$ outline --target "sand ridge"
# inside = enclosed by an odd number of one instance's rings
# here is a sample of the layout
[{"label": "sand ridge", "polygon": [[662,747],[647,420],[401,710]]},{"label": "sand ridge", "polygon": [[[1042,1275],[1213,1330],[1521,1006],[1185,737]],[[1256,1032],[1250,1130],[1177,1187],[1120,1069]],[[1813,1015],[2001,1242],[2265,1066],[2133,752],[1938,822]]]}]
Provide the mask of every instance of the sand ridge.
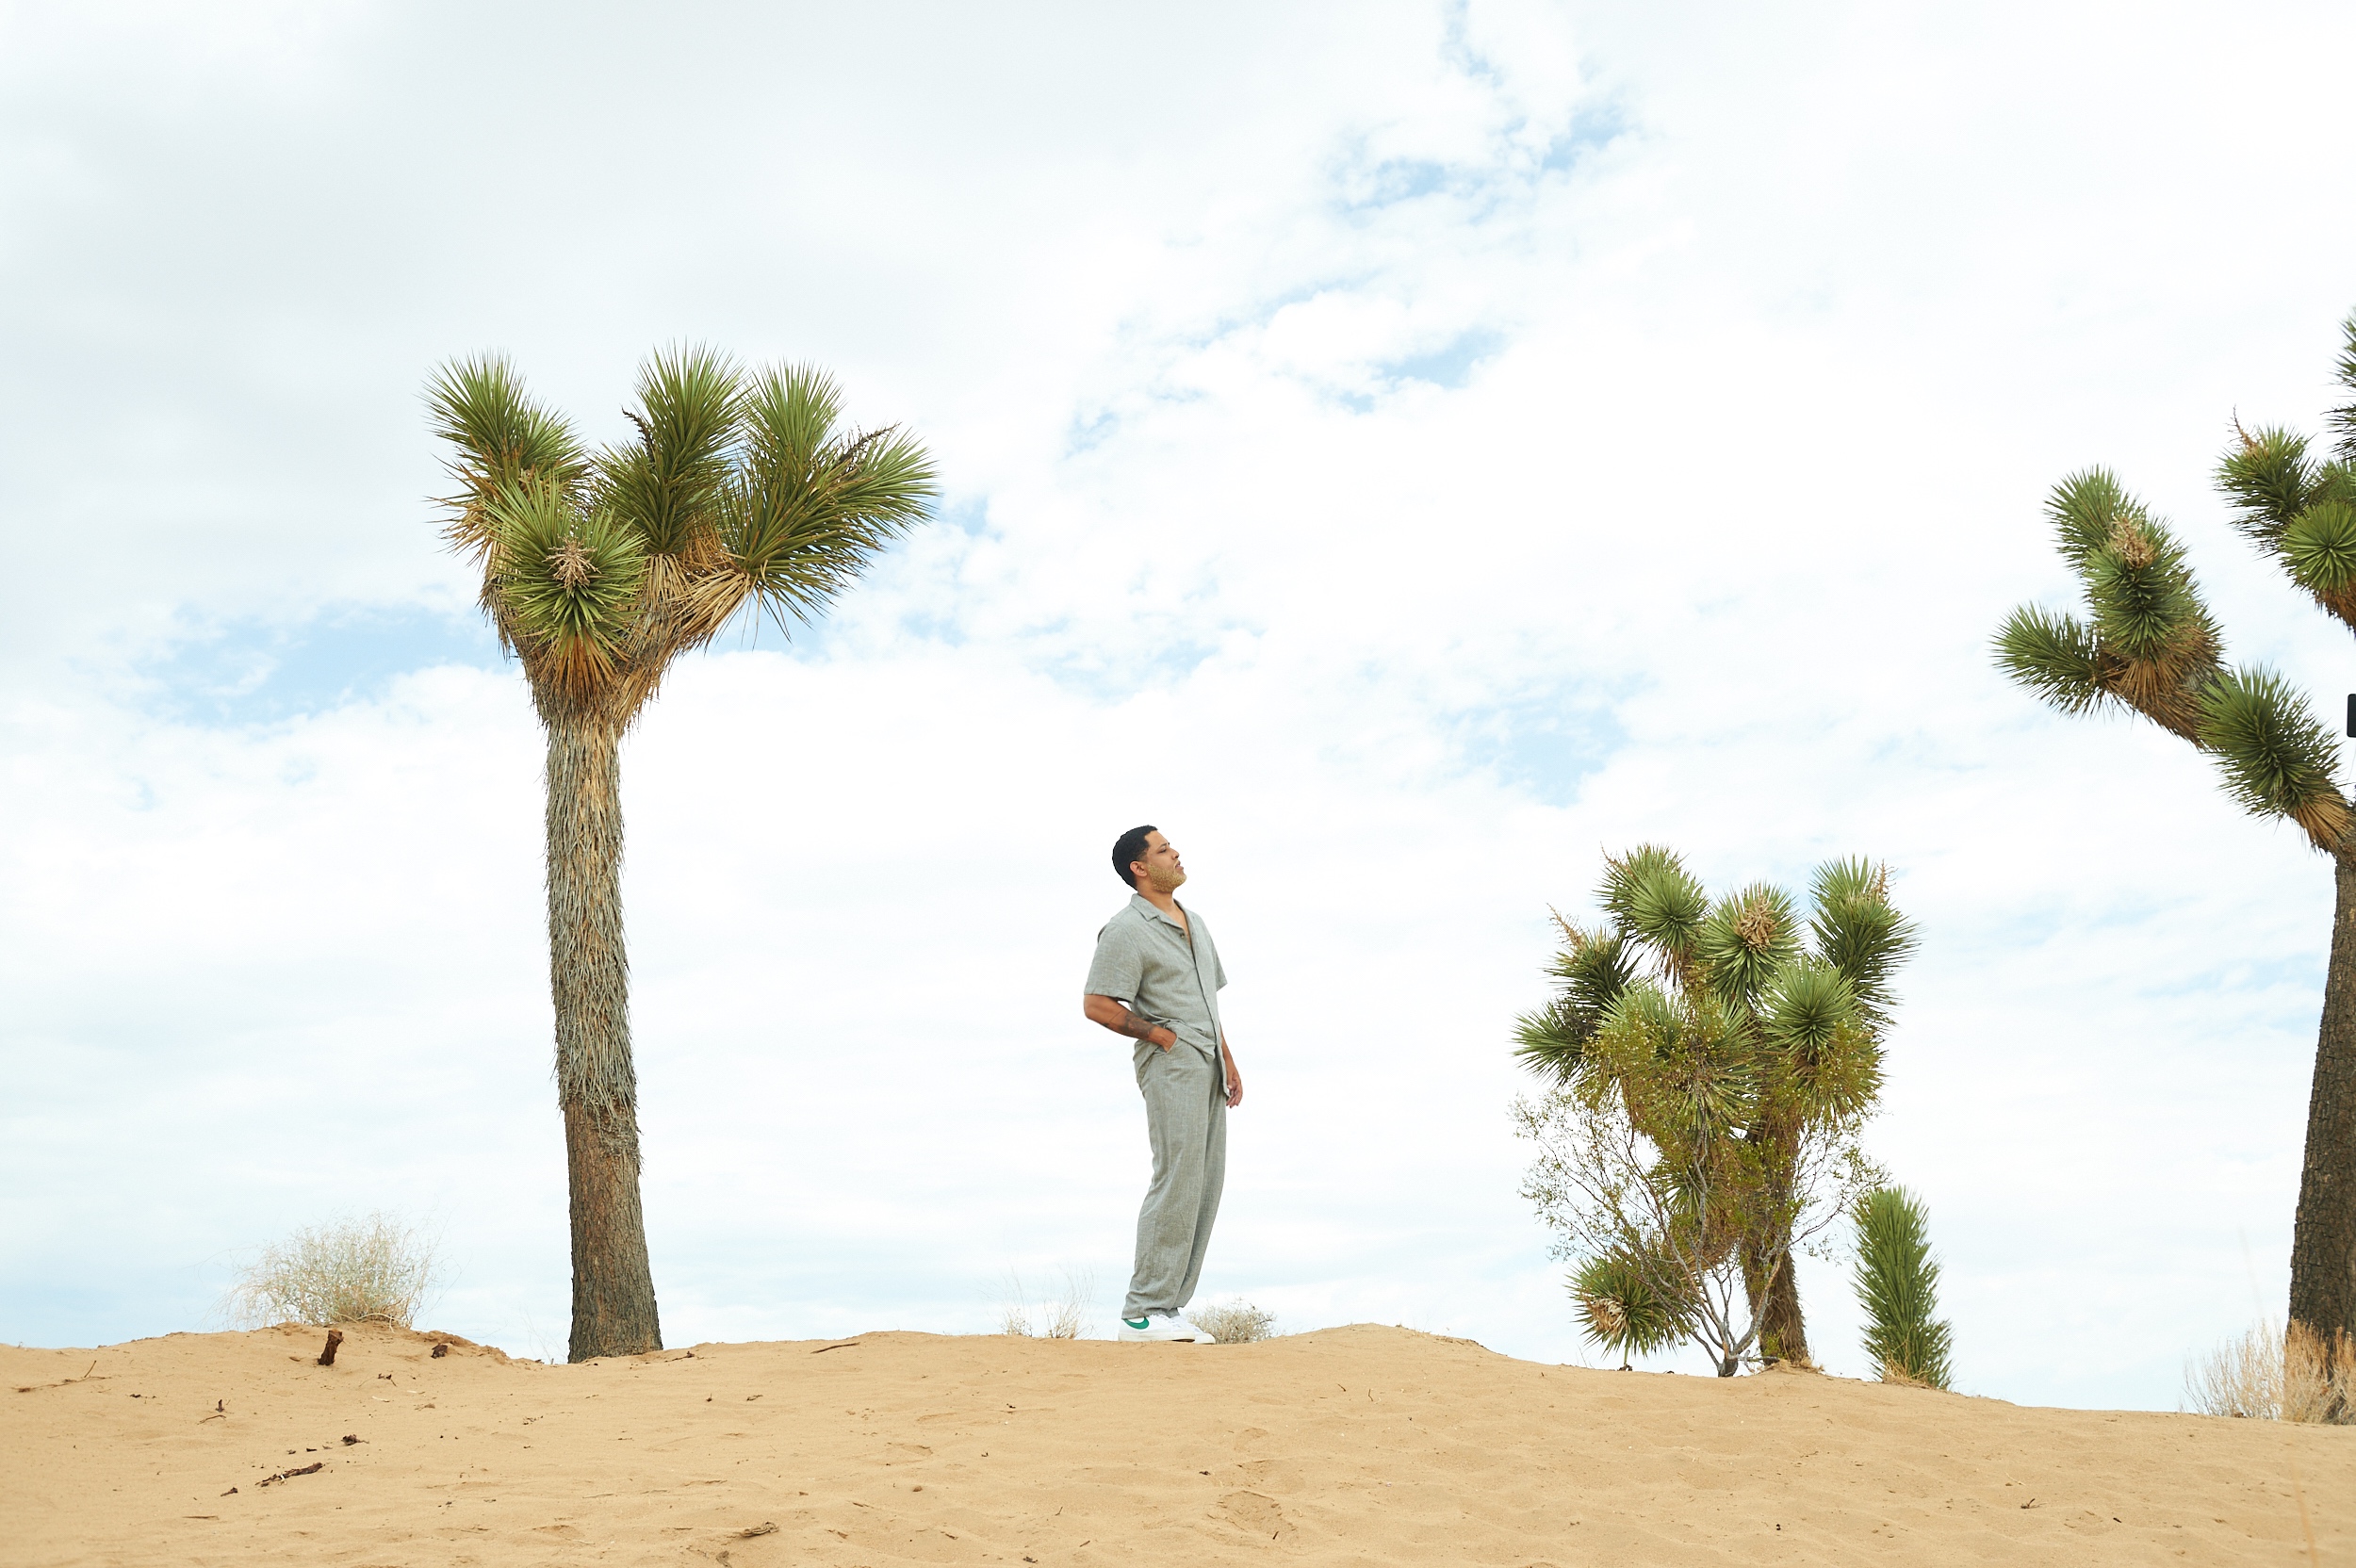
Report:
[{"label": "sand ridge", "polygon": [[1235,1347],[1147,1346],[892,1332],[842,1341],[716,1345],[565,1367],[512,1360],[495,1350],[384,1328],[352,1329],[333,1368],[316,1366],[319,1330],[173,1335],[93,1350],[0,1349],[0,1562],[10,1564],[569,1564],[1203,1563],[1270,1558],[1304,1563],[1902,1563],[2304,1562],[2301,1496],[2325,1563],[2356,1560],[2356,1431],[2168,1414],[2053,1411],[1793,1373],[1730,1380],[1537,1365],[1411,1330],[1352,1326]]}]

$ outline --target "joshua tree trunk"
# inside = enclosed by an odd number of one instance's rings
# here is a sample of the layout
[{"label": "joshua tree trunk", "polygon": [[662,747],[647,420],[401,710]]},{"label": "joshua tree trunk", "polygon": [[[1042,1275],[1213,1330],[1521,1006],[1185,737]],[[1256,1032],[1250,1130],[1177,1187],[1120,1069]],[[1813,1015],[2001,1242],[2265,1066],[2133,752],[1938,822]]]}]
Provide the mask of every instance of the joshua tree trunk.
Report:
[{"label": "joshua tree trunk", "polygon": [[[1803,1363],[1810,1362],[1789,1235],[1783,1238],[1785,1253],[1769,1284],[1764,1308],[1760,1315],[1759,1348],[1764,1356]],[[1756,1281],[1764,1268],[1746,1266],[1746,1282]],[[1757,1286],[1753,1283],[1749,1292],[1755,1311],[1759,1311]]]},{"label": "joshua tree trunk", "polygon": [[573,1276],[570,1361],[662,1348],[641,1201],[639,1141],[628,1010],[628,980],[619,881],[623,837],[618,787],[619,724],[573,711],[542,710],[547,732],[547,880],[558,1086],[567,1145]]},{"label": "joshua tree trunk", "polygon": [[[1755,1236],[1742,1245],[1742,1264],[1747,1301],[1759,1322],[1759,1349],[1763,1356],[1809,1363],[1789,1221],[1772,1240],[1780,1250],[1779,1265],[1769,1279],[1768,1245]],[[1775,1168],[1789,1170],[1789,1151],[1797,1144],[1799,1130],[1780,1118],[1773,1118],[1748,1134],[1748,1142],[1766,1145],[1780,1156],[1773,1162]],[[1790,1214],[1790,1183],[1778,1176],[1772,1180],[1778,1211]],[[1767,1296],[1762,1308],[1760,1297],[1763,1287]]]},{"label": "joshua tree trunk", "polygon": [[1788,1234],[1783,1239],[1783,1256],[1765,1288],[1766,1298],[1763,1307],[1760,1299],[1762,1283],[1768,1273],[1765,1250],[1755,1242],[1744,1244],[1742,1262],[1746,1298],[1760,1325],[1758,1345],[1762,1356],[1803,1362],[1810,1361]]},{"label": "joshua tree trunk", "polygon": [[2356,1335],[2356,834],[2335,852],[2335,914],[2318,1038],[2292,1254],[2289,1317],[2316,1331],[2328,1345],[2341,1330]]}]

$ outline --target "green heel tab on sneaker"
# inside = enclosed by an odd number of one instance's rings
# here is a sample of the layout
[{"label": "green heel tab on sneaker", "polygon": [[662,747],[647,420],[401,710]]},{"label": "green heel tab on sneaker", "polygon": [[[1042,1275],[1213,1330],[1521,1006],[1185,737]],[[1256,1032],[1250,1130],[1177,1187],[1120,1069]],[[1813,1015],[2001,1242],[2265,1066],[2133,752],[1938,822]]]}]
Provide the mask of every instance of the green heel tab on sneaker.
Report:
[{"label": "green heel tab on sneaker", "polygon": [[1151,1320],[1150,1315],[1147,1319],[1134,1320],[1122,1319],[1123,1323],[1130,1328],[1142,1331],[1150,1326]]}]

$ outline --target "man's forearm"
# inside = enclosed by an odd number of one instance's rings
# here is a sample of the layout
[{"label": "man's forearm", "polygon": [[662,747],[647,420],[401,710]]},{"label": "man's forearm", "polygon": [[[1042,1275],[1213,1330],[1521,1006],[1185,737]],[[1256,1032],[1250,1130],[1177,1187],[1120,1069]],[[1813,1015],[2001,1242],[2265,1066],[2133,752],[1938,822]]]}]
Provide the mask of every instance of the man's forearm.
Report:
[{"label": "man's forearm", "polygon": [[1156,1030],[1165,1027],[1124,1006],[1119,1021],[1106,1026],[1118,1034],[1142,1040],[1150,1039]]},{"label": "man's forearm", "polygon": [[[1089,1021],[1109,1031],[1124,1037],[1158,1044],[1153,1037],[1155,1032],[1169,1028],[1141,1016],[1117,998],[1092,993],[1084,998],[1084,1010]],[[1175,1032],[1171,1031],[1171,1042],[1175,1041]]]}]

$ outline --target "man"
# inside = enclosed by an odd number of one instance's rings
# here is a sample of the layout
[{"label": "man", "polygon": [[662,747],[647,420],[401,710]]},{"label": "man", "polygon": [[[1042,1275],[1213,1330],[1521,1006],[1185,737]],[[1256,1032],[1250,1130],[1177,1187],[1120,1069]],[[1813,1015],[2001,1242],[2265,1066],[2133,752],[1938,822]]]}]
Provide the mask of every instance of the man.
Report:
[{"label": "man", "polygon": [[1086,985],[1084,1010],[1088,1020],[1133,1040],[1136,1077],[1147,1109],[1153,1171],[1137,1224],[1134,1268],[1118,1338],[1128,1341],[1200,1341],[1209,1338],[1180,1315],[1196,1290],[1223,1186],[1226,1110],[1240,1104],[1243,1086],[1219,1023],[1217,994],[1227,979],[1202,914],[1186,909],[1173,895],[1187,877],[1178,852],[1156,828],[1148,825],[1122,834],[1113,846],[1112,864],[1134,896],[1101,930]]}]

